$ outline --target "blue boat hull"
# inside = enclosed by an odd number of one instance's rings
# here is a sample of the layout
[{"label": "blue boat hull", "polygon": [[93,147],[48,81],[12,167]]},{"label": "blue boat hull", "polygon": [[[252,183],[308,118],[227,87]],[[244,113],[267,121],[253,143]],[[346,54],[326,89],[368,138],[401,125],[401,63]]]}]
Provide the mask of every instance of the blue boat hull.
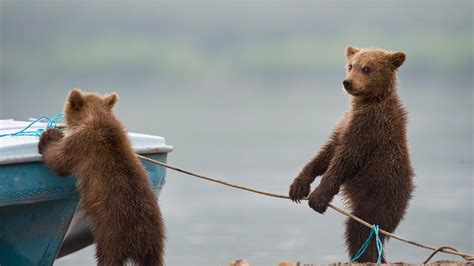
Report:
[{"label": "blue boat hull", "polygon": [[[43,265],[52,265],[57,255],[76,210],[80,197],[76,187],[75,177],[57,177],[41,162],[30,162],[0,165],[0,266]],[[146,161],[142,161],[148,173],[154,191],[158,195],[165,182],[165,168]],[[167,153],[146,154],[146,156],[166,163]],[[75,228],[70,228],[68,232],[73,232]]]}]

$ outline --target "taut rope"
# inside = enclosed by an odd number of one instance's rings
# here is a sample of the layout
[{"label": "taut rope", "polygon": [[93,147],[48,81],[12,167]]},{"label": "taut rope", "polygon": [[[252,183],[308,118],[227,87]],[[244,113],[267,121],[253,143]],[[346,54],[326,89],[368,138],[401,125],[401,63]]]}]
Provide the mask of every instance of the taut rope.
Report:
[{"label": "taut rope", "polygon": [[[227,182],[199,174],[170,165],[138,154],[137,155],[139,158],[153,163],[176,171],[189,175],[202,179],[238,189],[247,191],[271,197],[285,199],[291,199],[285,195],[281,195],[263,191]],[[461,252],[451,247],[444,246],[439,248],[424,244],[413,241],[380,229],[379,228],[379,232],[385,235],[396,239],[406,243],[433,251],[432,254],[422,263],[426,264],[436,253],[441,252],[460,256],[466,260],[470,261],[474,259],[474,255],[469,253]],[[371,229],[374,229],[372,225],[365,221],[353,215],[342,209],[331,204],[329,204],[329,207],[342,214],[350,218],[355,220]],[[302,199],[307,201],[307,198]]]}]

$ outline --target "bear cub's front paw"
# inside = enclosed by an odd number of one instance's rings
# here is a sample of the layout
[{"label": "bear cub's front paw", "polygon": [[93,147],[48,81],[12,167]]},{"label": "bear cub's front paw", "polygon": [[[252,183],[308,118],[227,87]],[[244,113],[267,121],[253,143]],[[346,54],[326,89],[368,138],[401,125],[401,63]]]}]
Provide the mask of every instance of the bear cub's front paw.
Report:
[{"label": "bear cub's front paw", "polygon": [[311,193],[308,199],[308,202],[309,206],[317,212],[321,214],[323,214],[327,209],[332,199],[332,197],[330,197],[323,193],[319,190],[316,187],[316,190]]},{"label": "bear cub's front paw", "polygon": [[309,195],[310,191],[310,184],[307,182],[297,179],[295,179],[290,187],[289,194],[290,199],[296,203],[300,203],[301,200]]},{"label": "bear cub's front paw", "polygon": [[56,141],[59,141],[64,135],[62,131],[58,129],[54,129],[50,128],[51,129],[47,129],[41,136],[39,140],[38,146],[38,150],[40,154],[43,154],[44,151],[49,144]]}]

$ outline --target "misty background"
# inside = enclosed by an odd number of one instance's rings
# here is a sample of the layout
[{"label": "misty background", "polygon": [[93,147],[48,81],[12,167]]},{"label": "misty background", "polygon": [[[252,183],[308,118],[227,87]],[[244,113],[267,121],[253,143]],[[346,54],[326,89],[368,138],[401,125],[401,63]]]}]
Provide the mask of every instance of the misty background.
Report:
[{"label": "misty background", "polygon": [[[190,1],[182,2],[114,1],[104,2],[82,1],[0,1],[0,119],[12,118],[19,120],[60,113],[69,90],[74,87],[101,93],[116,91],[121,96],[115,112],[130,131],[163,136],[176,149],[167,157],[170,164],[240,184],[285,195],[293,178],[324,142],[348,105],[348,96],[343,92],[341,83],[345,75],[344,46],[376,47],[408,53],[407,60],[398,73],[400,95],[409,113],[409,140],[416,177],[416,189],[407,214],[395,233],[413,240],[436,246],[450,245],[466,252],[474,252],[473,117],[473,3],[469,1],[367,1],[363,2],[339,1]],[[168,171],[166,184],[160,197],[168,231],[166,260],[168,265],[227,265],[230,260],[245,258],[253,265],[276,265],[280,260],[300,261],[306,263],[328,263],[348,260],[343,243],[344,217],[329,209],[324,216],[312,211],[307,205],[243,192]],[[391,239],[386,246],[387,260],[421,263],[431,252]],[[94,263],[94,248],[90,247],[57,261],[54,265],[89,265]],[[462,258],[439,254],[433,260]],[[338,196],[334,204],[344,206]]]}]

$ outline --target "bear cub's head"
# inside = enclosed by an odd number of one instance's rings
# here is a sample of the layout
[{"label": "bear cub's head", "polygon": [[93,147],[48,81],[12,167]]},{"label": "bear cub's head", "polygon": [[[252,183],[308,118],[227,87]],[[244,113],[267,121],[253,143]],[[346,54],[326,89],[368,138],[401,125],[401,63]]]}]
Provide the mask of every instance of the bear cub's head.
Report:
[{"label": "bear cub's head", "polygon": [[118,95],[114,93],[104,96],[93,93],[89,93],[83,92],[77,89],[72,89],[69,94],[65,106],[65,120],[68,126],[72,127],[77,126],[84,122],[86,119],[112,112],[112,109],[118,100]]},{"label": "bear cub's head", "polygon": [[405,60],[406,54],[403,52],[390,52],[380,49],[363,49],[349,46],[346,48],[347,68],[347,75],[343,82],[344,89],[352,96],[363,98],[384,98],[392,93],[396,86],[396,70],[402,65]]}]

